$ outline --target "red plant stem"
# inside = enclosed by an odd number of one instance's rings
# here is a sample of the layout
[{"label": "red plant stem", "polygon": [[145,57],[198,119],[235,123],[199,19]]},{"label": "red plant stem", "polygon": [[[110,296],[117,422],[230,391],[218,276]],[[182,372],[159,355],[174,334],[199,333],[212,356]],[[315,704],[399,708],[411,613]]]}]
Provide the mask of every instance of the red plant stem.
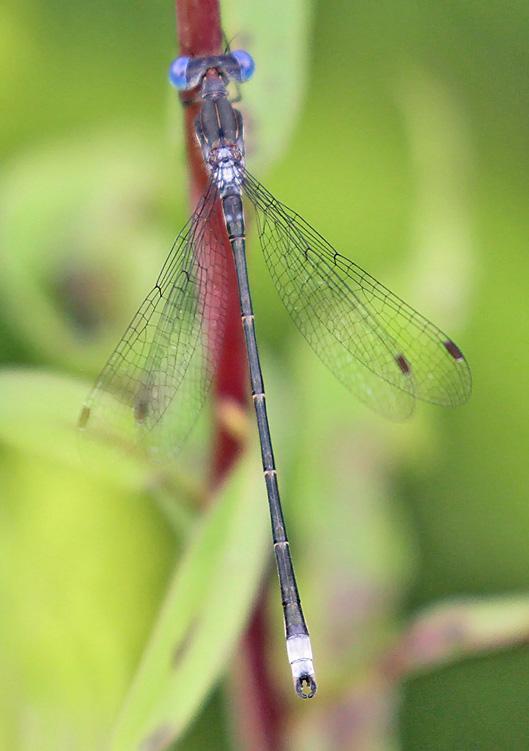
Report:
[{"label": "red plant stem", "polygon": [[176,10],[179,46],[181,55],[192,56],[201,56],[218,54],[221,50],[222,40],[222,32],[220,16],[220,6],[218,0],[176,0]]},{"label": "red plant stem", "polygon": [[242,642],[241,654],[236,667],[237,671],[233,694],[237,710],[236,725],[235,730],[240,747],[252,751],[280,751],[285,748],[284,734],[285,728],[285,717],[283,705],[278,694],[272,686],[268,672],[266,649],[268,628],[265,597],[261,596],[256,604]]},{"label": "red plant stem", "polygon": [[[247,382],[243,335],[241,329],[236,277],[232,259],[232,253],[219,205],[208,224],[215,236],[224,238],[224,250],[228,259],[227,267],[231,270],[228,278],[227,305],[223,346],[221,351],[219,365],[214,384],[215,405],[221,406],[226,402],[234,402],[245,410],[247,402]],[[177,0],[176,7],[180,49],[180,54],[199,56],[217,54],[221,51],[222,35],[218,0]],[[194,132],[194,124],[200,104],[195,101],[197,92],[185,93],[181,96],[185,107],[186,146],[190,173],[190,191],[192,203],[194,207],[207,188],[208,178]],[[241,449],[240,441],[225,429],[222,419],[222,409],[217,409],[211,479],[212,487],[218,485],[229,471]]]},{"label": "red plant stem", "polygon": [[[237,284],[231,249],[219,204],[211,219],[209,229],[215,236],[224,238],[224,249],[228,259],[229,274],[223,343],[214,384],[214,399],[217,406],[214,445],[211,474],[211,487],[217,486],[233,467],[242,447],[241,439],[227,430],[222,419],[222,404],[236,403],[243,411],[248,408],[247,389],[247,369],[244,340],[241,323]],[[264,599],[260,597],[241,642],[241,651],[245,667],[239,680],[238,703],[235,719],[242,718],[239,722],[239,736],[250,751],[279,751],[282,747],[283,715],[266,660],[267,626],[264,608]],[[222,48],[222,33],[218,0],[176,0],[176,7],[180,55],[202,56],[220,53]],[[194,123],[199,106],[187,92],[182,98],[185,108],[186,145],[190,177],[190,195],[194,207],[205,190],[208,179],[194,131]]]}]

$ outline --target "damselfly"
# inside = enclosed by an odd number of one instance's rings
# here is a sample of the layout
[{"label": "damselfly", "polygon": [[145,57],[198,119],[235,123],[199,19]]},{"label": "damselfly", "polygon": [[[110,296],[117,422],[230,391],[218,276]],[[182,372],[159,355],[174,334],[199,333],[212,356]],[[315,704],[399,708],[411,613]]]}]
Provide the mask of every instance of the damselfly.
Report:
[{"label": "damselfly", "polygon": [[393,419],[403,419],[412,412],[416,399],[452,407],[467,401],[471,390],[471,373],[459,347],[439,329],[350,260],[341,255],[301,217],[271,195],[245,168],[242,114],[229,101],[228,82],[245,83],[251,76],[255,66],[249,53],[240,50],[229,54],[199,58],[180,57],[171,64],[170,79],[183,92],[200,87],[201,109],[194,128],[209,176],[209,184],[191,217],[178,236],[153,288],[142,304],[99,377],[81,412],[80,427],[103,431],[132,422],[138,430],[140,441],[151,453],[171,454],[178,450],[195,421],[215,372],[222,345],[228,263],[221,239],[210,231],[210,220],[220,204],[235,266],[253,401],[255,408],[283,607],[287,650],[297,695],[305,699],[315,695],[316,686],[310,640],[298,592],[280,500],[247,272],[243,197],[254,206],[262,251],[278,292],[297,327],[321,359],[347,387],[372,408]]}]

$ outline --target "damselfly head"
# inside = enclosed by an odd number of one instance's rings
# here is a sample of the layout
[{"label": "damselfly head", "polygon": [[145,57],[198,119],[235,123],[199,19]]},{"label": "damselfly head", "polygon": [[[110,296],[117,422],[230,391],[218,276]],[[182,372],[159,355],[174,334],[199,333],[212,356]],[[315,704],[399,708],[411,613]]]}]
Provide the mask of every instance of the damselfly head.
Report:
[{"label": "damselfly head", "polygon": [[187,56],[183,56],[174,60],[171,64],[169,71],[169,77],[170,81],[174,87],[180,90],[186,90],[188,87],[187,70],[191,58]]},{"label": "damselfly head", "polygon": [[235,59],[239,65],[239,77],[235,79],[242,83],[247,81],[252,77],[255,70],[255,62],[249,53],[243,50],[237,50],[231,53],[231,57],[235,58]]},{"label": "damselfly head", "polygon": [[229,54],[201,57],[181,56],[172,62],[169,71],[169,77],[171,84],[181,91],[189,90],[199,86],[208,69],[215,69],[226,79],[242,83],[250,79],[255,69],[255,62],[249,53],[243,50],[237,50]]}]

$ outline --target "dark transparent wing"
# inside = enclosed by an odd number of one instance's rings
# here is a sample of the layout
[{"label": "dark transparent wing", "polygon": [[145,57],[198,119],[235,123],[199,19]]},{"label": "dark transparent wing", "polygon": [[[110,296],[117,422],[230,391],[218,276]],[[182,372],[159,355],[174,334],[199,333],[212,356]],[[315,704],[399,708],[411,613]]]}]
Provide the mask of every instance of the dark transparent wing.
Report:
[{"label": "dark transparent wing", "polygon": [[149,452],[162,458],[178,451],[193,425],[204,401],[215,370],[223,336],[227,266],[221,240],[213,235],[208,226],[209,217],[215,209],[216,189],[211,184],[194,213],[177,238],[154,287],[146,297],[102,371],[82,410],[79,426],[94,436],[113,440],[138,432],[140,441]]},{"label": "dark transparent wing", "polygon": [[447,406],[462,404],[468,399],[471,389],[470,369],[458,347],[443,332],[355,264],[335,251],[332,246],[296,213],[277,200],[251,174],[245,173],[245,193],[256,209],[258,231],[265,259],[280,296],[294,322],[318,355],[343,383],[373,409],[393,419],[403,419],[412,412],[415,398]]}]

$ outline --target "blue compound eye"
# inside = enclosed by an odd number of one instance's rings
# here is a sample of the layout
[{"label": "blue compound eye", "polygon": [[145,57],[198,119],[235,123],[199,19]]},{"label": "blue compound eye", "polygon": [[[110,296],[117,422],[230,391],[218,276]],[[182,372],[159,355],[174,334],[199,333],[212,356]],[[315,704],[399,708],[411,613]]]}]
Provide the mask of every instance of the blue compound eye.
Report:
[{"label": "blue compound eye", "polygon": [[232,57],[236,60],[239,65],[240,71],[240,82],[245,82],[251,78],[255,69],[255,62],[249,53],[243,50],[237,50],[231,53]]},{"label": "blue compound eye", "polygon": [[187,56],[183,56],[176,59],[172,62],[169,71],[169,78],[172,85],[179,90],[185,90],[188,88],[187,69],[191,58]]}]

